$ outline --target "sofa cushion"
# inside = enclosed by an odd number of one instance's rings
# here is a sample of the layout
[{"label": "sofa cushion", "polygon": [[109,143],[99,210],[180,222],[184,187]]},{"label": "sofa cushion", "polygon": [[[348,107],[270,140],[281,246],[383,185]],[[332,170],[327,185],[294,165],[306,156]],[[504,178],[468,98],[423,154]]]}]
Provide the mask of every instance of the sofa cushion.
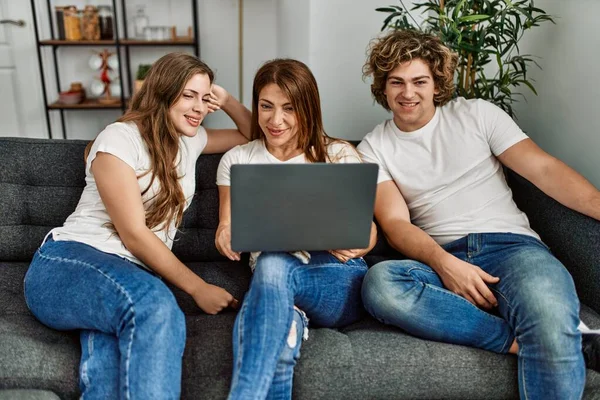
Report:
[{"label": "sofa cushion", "polygon": [[49,391],[43,390],[33,390],[21,389],[19,390],[0,390],[0,400],[61,400],[55,393]]}]

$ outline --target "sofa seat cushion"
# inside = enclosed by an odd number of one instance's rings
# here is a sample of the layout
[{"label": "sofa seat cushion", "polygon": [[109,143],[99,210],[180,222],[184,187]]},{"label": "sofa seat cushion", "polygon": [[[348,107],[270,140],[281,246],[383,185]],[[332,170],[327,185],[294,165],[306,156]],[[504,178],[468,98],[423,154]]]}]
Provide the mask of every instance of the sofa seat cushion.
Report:
[{"label": "sofa seat cushion", "polygon": [[78,398],[78,368],[80,356],[79,337],[75,332],[59,332],[46,327],[40,323],[31,315],[1,315],[0,320],[0,388],[41,389],[49,390],[57,394],[62,398]]}]

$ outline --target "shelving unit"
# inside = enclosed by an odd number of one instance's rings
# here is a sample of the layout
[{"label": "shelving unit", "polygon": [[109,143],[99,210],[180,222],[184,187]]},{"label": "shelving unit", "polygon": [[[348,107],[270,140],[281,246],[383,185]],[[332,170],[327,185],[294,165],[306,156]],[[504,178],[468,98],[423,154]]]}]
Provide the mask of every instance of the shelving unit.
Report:
[{"label": "shelving unit", "polygon": [[[199,33],[197,17],[197,5],[195,0],[191,0],[193,32],[193,40],[154,40],[150,41],[128,38],[126,0],[120,0],[121,18],[117,6],[117,0],[112,0],[114,40],[81,40],[77,41],[56,39],[52,11],[52,0],[47,0],[46,5],[49,22],[50,38],[41,40],[37,22],[37,15],[40,10],[36,10],[36,0],[31,0],[31,4],[37,47],[38,61],[42,83],[43,98],[45,105],[47,127],[50,138],[54,138],[50,121],[50,111],[59,111],[63,138],[67,139],[64,110],[83,110],[120,109],[125,112],[128,102],[125,90],[124,77],[127,77],[128,93],[132,93],[133,80],[131,75],[130,60],[130,47],[192,46],[194,55],[199,56],[200,51],[199,40]],[[51,48],[52,52],[52,61],[54,66],[56,86],[60,92],[61,85],[57,55],[58,48],[67,47],[91,47],[98,46],[113,47],[119,62],[119,68],[118,72],[121,96],[120,102],[108,104],[101,103],[94,99],[88,99],[78,104],[65,104],[57,101],[49,103],[44,72],[44,63],[42,59],[42,49]],[[123,27],[123,35],[120,35],[120,22]],[[122,72],[125,67],[125,74]]]}]

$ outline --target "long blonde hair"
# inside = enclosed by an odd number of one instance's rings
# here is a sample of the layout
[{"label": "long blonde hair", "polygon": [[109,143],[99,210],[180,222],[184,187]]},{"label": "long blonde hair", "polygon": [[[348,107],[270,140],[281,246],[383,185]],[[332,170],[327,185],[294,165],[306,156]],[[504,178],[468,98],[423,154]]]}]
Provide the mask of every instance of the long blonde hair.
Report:
[{"label": "long blonde hair", "polygon": [[[135,123],[148,150],[151,163],[150,171],[137,177],[138,179],[150,172],[151,176],[148,186],[142,191],[142,195],[146,194],[157,178],[161,187],[152,199],[152,203],[146,211],[146,226],[151,229],[155,228],[166,222],[174,220],[176,226],[180,226],[185,206],[185,197],[180,184],[176,162],[179,149],[179,142],[180,136],[169,116],[169,110],[180,98],[187,82],[196,74],[204,74],[208,76],[212,85],[214,74],[206,64],[191,54],[180,52],[174,52],[166,55],[157,60],[150,69],[142,87],[134,96],[127,111],[117,122],[131,122]],[[86,159],[93,141],[86,148]]]}]

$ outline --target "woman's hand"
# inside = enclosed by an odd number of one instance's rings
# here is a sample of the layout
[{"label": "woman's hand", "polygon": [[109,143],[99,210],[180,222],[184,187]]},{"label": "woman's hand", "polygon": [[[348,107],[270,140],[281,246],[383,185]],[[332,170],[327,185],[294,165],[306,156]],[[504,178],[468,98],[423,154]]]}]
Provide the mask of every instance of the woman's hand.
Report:
[{"label": "woman's hand", "polygon": [[341,262],[345,263],[351,259],[361,257],[365,255],[371,249],[343,249],[341,250],[329,250],[329,252]]},{"label": "woman's hand", "polygon": [[231,294],[224,289],[220,287],[204,282],[203,284],[198,286],[196,290],[191,295],[196,303],[205,313],[213,315],[218,313],[228,307],[236,309],[238,308],[239,304],[238,300],[234,298]]},{"label": "woman's hand", "polygon": [[212,113],[221,109],[229,99],[230,95],[224,88],[218,85],[214,84],[213,83],[209,98],[208,107],[208,112]]},{"label": "woman's hand", "polygon": [[218,251],[223,255],[231,260],[236,261],[240,261],[240,253],[236,252],[231,249],[231,225],[227,223],[228,224],[220,224],[216,232],[215,241],[215,245]]},{"label": "woman's hand", "polygon": [[354,249],[332,250],[328,251],[340,261],[340,262],[345,263],[350,259],[362,257],[372,250],[376,244],[377,240],[377,230],[376,226],[374,222],[371,223],[371,228],[369,246],[364,249]]}]

